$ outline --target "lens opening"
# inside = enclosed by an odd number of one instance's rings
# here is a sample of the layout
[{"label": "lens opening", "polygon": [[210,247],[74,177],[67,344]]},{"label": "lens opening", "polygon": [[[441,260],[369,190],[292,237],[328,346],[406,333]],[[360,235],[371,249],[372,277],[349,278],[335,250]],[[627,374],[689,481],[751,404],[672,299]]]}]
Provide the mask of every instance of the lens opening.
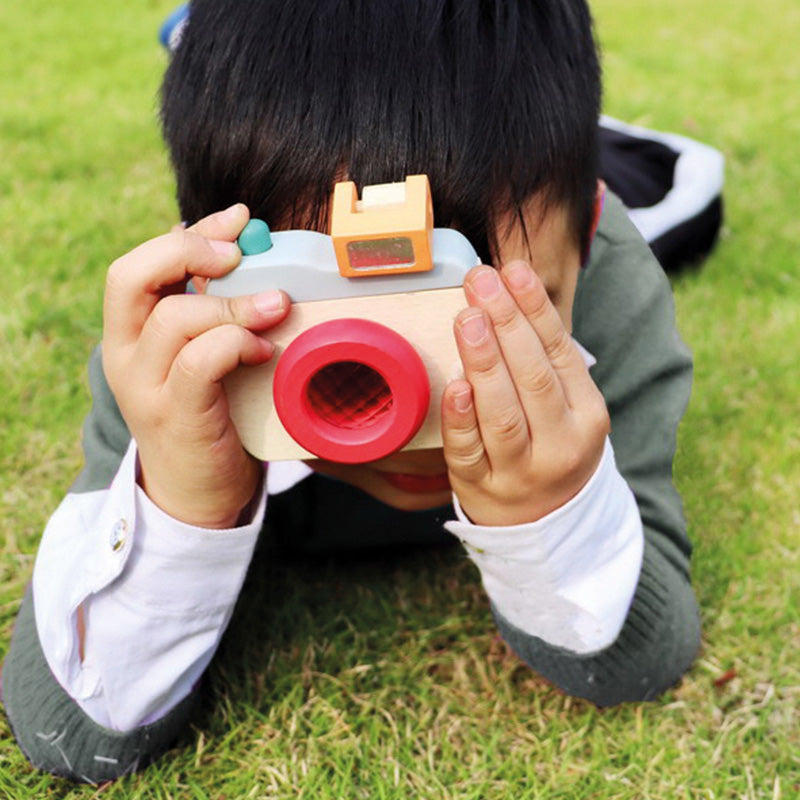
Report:
[{"label": "lens opening", "polygon": [[391,410],[394,400],[389,384],[380,373],[368,365],[354,361],[337,361],[329,364],[317,371],[309,381],[306,394],[310,410],[326,423],[343,430],[361,430],[375,425]]}]

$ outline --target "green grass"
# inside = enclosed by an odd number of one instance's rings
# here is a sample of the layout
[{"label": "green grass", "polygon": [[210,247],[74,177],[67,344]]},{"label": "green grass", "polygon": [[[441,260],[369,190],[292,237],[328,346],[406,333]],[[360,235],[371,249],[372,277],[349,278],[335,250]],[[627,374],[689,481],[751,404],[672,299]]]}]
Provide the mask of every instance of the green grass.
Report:
[{"label": "green grass", "polygon": [[[800,797],[800,615],[797,604],[800,587],[800,427],[798,423],[800,340],[800,160],[796,143],[800,132],[800,7],[795,1],[597,0],[594,5],[606,68],[606,111],[626,120],[691,135],[721,147],[727,157],[726,224],[720,247],[702,269],[675,280],[680,329],[696,355],[696,380],[692,404],[681,431],[676,473],[696,546],[694,577],[704,619],[704,651],[682,684],[655,703],[604,710],[566,698],[522,666],[496,637],[473,570],[455,550],[272,566],[263,611],[237,621],[211,674],[204,710],[176,748],[146,772],[105,788],[79,787],[31,771],[0,718],[0,798],[57,798],[424,797],[437,798],[748,798]],[[91,0],[62,4],[33,1],[0,5],[0,255],[4,289],[0,312],[0,657],[5,651],[42,527],[81,464],[77,430],[88,405],[84,361],[98,337],[104,271],[113,258],[175,221],[172,182],[156,125],[156,93],[165,61],[154,39],[157,26],[174,4],[166,0],[110,5]],[[714,684],[729,669],[733,680]]]}]

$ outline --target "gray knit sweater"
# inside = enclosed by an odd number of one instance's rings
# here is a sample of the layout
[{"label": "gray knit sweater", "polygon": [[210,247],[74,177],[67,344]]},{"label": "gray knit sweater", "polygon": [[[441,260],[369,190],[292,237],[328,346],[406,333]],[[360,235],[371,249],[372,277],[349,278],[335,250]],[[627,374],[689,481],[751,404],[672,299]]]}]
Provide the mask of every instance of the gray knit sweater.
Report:
[{"label": "gray knit sweater", "polygon": [[[574,335],[598,360],[591,373],[605,398],[612,421],[611,436],[618,468],[635,493],[645,532],[644,560],[638,584],[624,627],[615,642],[604,651],[582,656],[550,645],[515,628],[495,612],[496,623],[504,639],[533,668],[567,692],[602,705],[652,698],[676,682],[690,665],[699,645],[699,619],[689,576],[689,547],[680,500],[671,482],[677,425],[687,405],[691,381],[691,360],[675,330],[670,285],[616,198],[609,197],[587,267],[580,274],[573,315]],[[39,643],[33,610],[36,599],[29,591],[23,602],[3,671],[4,703],[10,724],[23,750],[34,766],[76,779],[99,782],[133,771],[164,751],[186,725],[195,698],[192,694],[159,721],[124,734],[105,729],[87,717],[52,677]],[[394,511],[354,490],[314,474],[293,489],[270,499],[266,525],[271,535],[309,552],[404,542],[441,541],[450,537],[440,527],[445,510],[410,514]],[[130,438],[102,373],[97,352],[89,368],[94,403],[84,429],[85,467],[71,491],[80,493],[106,487],[117,470]]]}]

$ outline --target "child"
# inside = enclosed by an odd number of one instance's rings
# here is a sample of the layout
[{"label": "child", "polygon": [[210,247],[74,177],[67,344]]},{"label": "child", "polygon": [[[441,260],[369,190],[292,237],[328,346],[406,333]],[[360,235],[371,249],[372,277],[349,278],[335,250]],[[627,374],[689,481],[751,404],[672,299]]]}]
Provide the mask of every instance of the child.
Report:
[{"label": "child", "polygon": [[[106,288],[103,343],[89,365],[94,404],[84,429],[85,468],[46,530],[3,673],[7,715],[21,746],[35,766],[78,779],[101,781],[135,769],[164,750],[186,723],[196,687],[229,620],[262,525],[309,550],[440,540],[456,534],[481,574],[500,633],[526,662],[566,691],[604,705],[653,697],[678,680],[697,653],[699,625],[688,569],[690,547],[671,475],[676,428],[689,396],[691,360],[676,335],[668,283],[613,195],[604,200],[596,178],[599,72],[589,13],[583,0],[366,3],[197,0],[163,84],[163,128],[177,176],[180,209],[189,226],[144,243],[111,265]],[[396,180],[419,172],[430,176],[437,224],[464,232],[486,262],[464,281],[468,305],[453,325],[465,376],[448,384],[442,402],[443,449],[403,452],[366,464],[257,462],[243,450],[229,417],[221,379],[239,364],[263,363],[273,355],[268,332],[290,313],[290,298],[275,290],[229,300],[181,292],[189,278],[198,286],[235,268],[241,254],[233,242],[252,213],[279,228],[324,228],[331,185],[346,175],[360,186]]]}]

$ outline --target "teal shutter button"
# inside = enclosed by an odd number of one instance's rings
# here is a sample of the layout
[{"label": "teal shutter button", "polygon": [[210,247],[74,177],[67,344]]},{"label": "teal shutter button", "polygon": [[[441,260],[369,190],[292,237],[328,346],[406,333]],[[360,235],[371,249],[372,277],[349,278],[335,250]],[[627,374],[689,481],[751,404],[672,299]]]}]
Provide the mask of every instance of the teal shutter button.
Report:
[{"label": "teal shutter button", "polygon": [[251,219],[244,228],[238,238],[237,243],[244,256],[255,255],[265,252],[271,248],[272,244],[270,232],[268,225],[262,220],[258,219]]}]

